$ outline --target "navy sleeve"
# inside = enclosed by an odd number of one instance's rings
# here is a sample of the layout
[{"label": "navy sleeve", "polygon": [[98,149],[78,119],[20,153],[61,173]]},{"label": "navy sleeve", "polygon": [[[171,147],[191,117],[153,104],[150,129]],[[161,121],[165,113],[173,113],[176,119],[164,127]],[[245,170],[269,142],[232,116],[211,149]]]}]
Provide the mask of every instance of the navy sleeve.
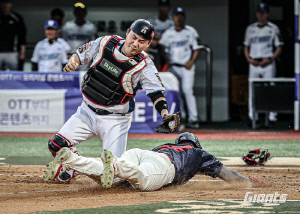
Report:
[{"label": "navy sleeve", "polygon": [[164,145],[154,148],[153,151],[163,153],[169,156],[173,163],[175,167],[175,177],[172,184],[181,184],[186,182],[199,172],[212,177],[216,177],[222,169],[223,164],[215,157],[210,153],[204,150],[190,146],[186,145],[174,144],[164,144]]}]

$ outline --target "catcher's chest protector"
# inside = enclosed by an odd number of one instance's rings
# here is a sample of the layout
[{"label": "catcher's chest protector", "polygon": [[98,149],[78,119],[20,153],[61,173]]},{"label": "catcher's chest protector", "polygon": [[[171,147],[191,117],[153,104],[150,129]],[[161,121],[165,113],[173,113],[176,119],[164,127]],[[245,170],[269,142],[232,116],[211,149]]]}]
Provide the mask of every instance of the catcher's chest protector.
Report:
[{"label": "catcher's chest protector", "polygon": [[83,80],[82,87],[82,91],[85,97],[94,103],[103,106],[112,106],[126,103],[131,100],[134,96],[134,92],[132,84],[132,76],[143,69],[146,65],[145,59],[149,56],[141,53],[134,57],[123,59],[121,60],[118,56],[116,52],[118,50],[115,50],[119,43],[123,39],[113,36],[106,36],[101,39],[99,53],[94,61],[96,61],[88,71],[85,75]]}]

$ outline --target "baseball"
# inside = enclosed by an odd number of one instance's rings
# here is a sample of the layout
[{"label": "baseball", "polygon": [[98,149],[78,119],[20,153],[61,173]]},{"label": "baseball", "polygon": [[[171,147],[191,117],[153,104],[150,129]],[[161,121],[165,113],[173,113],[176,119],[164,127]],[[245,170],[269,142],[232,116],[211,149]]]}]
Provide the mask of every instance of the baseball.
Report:
[{"label": "baseball", "polygon": [[169,128],[172,129],[175,127],[175,121],[173,120],[174,121],[170,121],[168,124]]}]

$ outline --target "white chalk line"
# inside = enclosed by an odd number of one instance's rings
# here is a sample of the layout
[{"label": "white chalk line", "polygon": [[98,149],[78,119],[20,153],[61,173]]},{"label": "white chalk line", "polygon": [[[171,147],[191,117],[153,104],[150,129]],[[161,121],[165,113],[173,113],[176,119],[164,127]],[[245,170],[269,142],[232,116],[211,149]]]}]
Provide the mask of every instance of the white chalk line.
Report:
[{"label": "white chalk line", "polygon": [[0,195],[5,195],[20,194],[35,193],[39,193],[54,192],[61,192],[72,191],[70,190],[46,190],[42,191],[29,191],[17,192],[13,193],[15,192],[4,193],[0,193]]},{"label": "white chalk line", "polygon": [[[40,193],[55,192],[68,192],[77,191],[83,188],[81,187],[79,188],[75,188],[71,190],[51,190],[35,191],[29,191],[17,192],[1,193],[0,194],[1,195],[5,195],[20,194],[35,193]],[[90,185],[88,185],[88,187],[92,187],[97,185],[99,184],[94,183]]]},{"label": "white chalk line", "polygon": [[222,180],[189,180],[189,182],[193,182],[204,181],[217,182],[225,182]]},{"label": "white chalk line", "polygon": [[292,167],[230,167],[228,168],[243,169],[248,169],[252,170],[253,168],[253,170],[266,169],[273,169],[277,170],[275,169],[282,170],[289,170],[287,169],[292,170],[300,170],[300,167],[296,167],[290,166]]},{"label": "white chalk line", "polygon": [[40,176],[28,175],[18,175],[4,174],[0,174],[0,176],[10,176],[23,177],[42,177],[44,176]]},{"label": "white chalk line", "polygon": [[[222,199],[218,199],[216,200],[230,201],[244,201],[244,199],[228,199],[220,198]],[[299,202],[300,200],[287,200],[285,201],[294,202]]]}]

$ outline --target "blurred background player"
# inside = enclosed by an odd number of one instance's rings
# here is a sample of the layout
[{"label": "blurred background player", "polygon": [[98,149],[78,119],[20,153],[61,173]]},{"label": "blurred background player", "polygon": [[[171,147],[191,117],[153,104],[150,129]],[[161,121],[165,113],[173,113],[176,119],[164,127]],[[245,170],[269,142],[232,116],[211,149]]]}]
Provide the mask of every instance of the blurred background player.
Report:
[{"label": "blurred background player", "polygon": [[26,42],[26,28],[23,19],[21,15],[13,11],[12,10],[13,5],[11,0],[0,0],[0,7],[1,10],[0,15],[0,70],[4,70],[8,69],[12,71],[20,70],[21,71],[23,70],[24,60],[25,60]]},{"label": "blurred background player", "polygon": [[[75,20],[71,20],[65,23],[65,24],[62,29],[62,38],[69,43],[70,47],[71,47],[70,54],[71,55],[75,53],[78,47],[95,39],[96,37],[96,28],[92,22],[85,20],[85,18],[87,14],[87,9],[86,7],[83,3],[79,2],[74,5],[74,9],[73,13],[75,17]],[[85,65],[81,65],[75,70],[78,71],[87,71],[89,68],[90,63]]]},{"label": "blurred background player", "polygon": [[44,29],[46,38],[41,41],[37,43],[34,50],[32,60],[31,58],[32,64],[32,71],[49,72],[61,72],[64,65],[68,62],[66,46],[69,51],[70,48],[67,42],[62,39],[63,38],[58,38],[59,29],[59,25],[57,21],[53,20],[48,20],[45,24]]},{"label": "blurred background player", "polygon": [[155,31],[155,35],[151,44],[148,49],[148,53],[150,57],[153,61],[158,71],[166,71],[167,67],[166,61],[162,55],[161,47],[158,43],[161,38],[163,33],[169,28],[175,25],[171,16],[169,16],[170,5],[170,1],[168,0],[158,0],[157,7],[158,15],[154,17],[149,19],[149,21],[153,24]]},{"label": "blurred background player", "polygon": [[[246,58],[249,63],[249,78],[276,78],[276,66],[275,59],[277,59],[281,52],[283,43],[278,26],[268,21],[269,14],[270,12],[269,5],[265,3],[260,3],[257,7],[256,15],[258,22],[252,24],[248,26],[245,33],[244,48],[244,53]],[[249,87],[249,120],[258,120],[258,115],[252,115],[252,93]],[[277,113],[273,112],[269,112],[269,117],[270,125],[274,125],[277,119]]]},{"label": "blurred background player", "polygon": [[58,8],[54,8],[50,13],[50,15],[51,19],[57,21],[59,25],[59,28],[61,28],[63,23],[64,15],[64,11],[62,9]]},{"label": "blurred background player", "polygon": [[[181,118],[185,119],[188,114],[186,126],[188,128],[199,128],[198,114],[196,100],[193,91],[195,71],[195,64],[194,64],[200,53],[200,43],[199,36],[196,30],[192,27],[188,25],[185,25],[186,15],[185,11],[182,7],[178,7],[173,10],[173,19],[175,26],[170,28],[163,34],[159,44],[163,46],[166,50],[169,63],[170,72],[174,74],[178,78],[180,88],[179,93],[179,99],[181,115]],[[185,110],[186,105],[187,114]]]}]

